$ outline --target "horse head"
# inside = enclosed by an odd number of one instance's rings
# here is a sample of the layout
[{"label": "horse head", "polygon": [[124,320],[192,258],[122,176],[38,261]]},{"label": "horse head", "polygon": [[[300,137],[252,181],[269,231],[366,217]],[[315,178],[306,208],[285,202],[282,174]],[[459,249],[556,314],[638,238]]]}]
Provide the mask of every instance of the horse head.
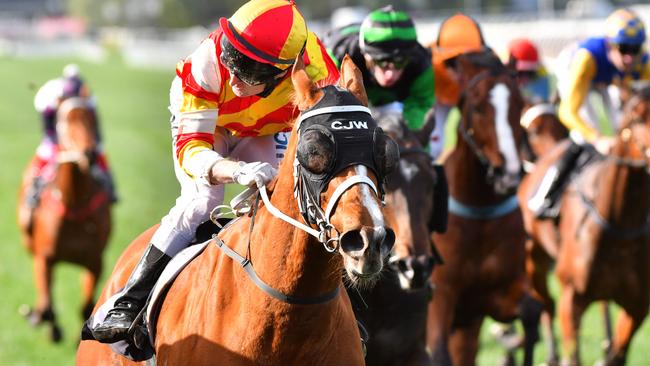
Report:
[{"label": "horse head", "polygon": [[522,127],[525,129],[527,139],[525,141],[523,152],[527,161],[533,162],[556,146],[558,142],[568,137],[569,135],[568,129],[563,125],[558,116],[556,107],[553,104],[542,103],[538,104],[528,104],[524,107],[520,122]]},{"label": "horse head", "polygon": [[524,132],[519,123],[523,101],[514,78],[491,51],[485,52],[460,55],[456,61],[459,75],[463,75],[461,82],[462,95],[459,104],[462,118],[459,124],[459,142],[463,141],[471,150],[486,172],[487,183],[493,187],[495,193],[505,195],[513,193],[521,180],[522,166],[518,151],[524,139]]},{"label": "horse head", "polygon": [[620,164],[642,167],[650,172],[650,83],[646,82],[635,83],[629,90],[630,95],[624,107],[624,111],[621,123],[621,127],[615,139],[612,149],[612,154],[621,158]]},{"label": "horse head", "polygon": [[419,137],[408,128],[402,114],[394,111],[381,111],[373,114],[378,124],[399,146],[400,156],[398,167],[389,177],[386,188],[387,192],[386,201],[391,209],[389,219],[396,232],[396,239],[392,254],[389,260],[390,267],[397,275],[402,289],[407,290],[422,288],[428,284],[430,276],[437,261],[432,254],[433,243],[431,239],[434,205],[434,187],[437,180],[430,155],[421,145]]},{"label": "horse head", "polygon": [[59,152],[57,158],[59,163],[74,162],[78,163],[82,170],[87,170],[97,157],[97,128],[95,116],[88,104],[87,99],[81,98],[69,98],[62,101],[58,109],[56,128],[59,145]]},{"label": "horse head", "polygon": [[370,286],[376,281],[395,240],[395,233],[387,226],[383,212],[383,200],[385,179],[397,165],[399,152],[396,144],[380,129],[367,108],[367,99],[360,72],[347,56],[342,63],[339,85],[319,88],[310,80],[300,59],[296,64],[291,75],[296,94],[295,101],[302,113],[294,129],[295,146],[287,151],[295,150],[294,169],[294,190],[303,219],[307,222],[320,228],[324,236],[321,241],[329,251],[338,250],[343,258],[343,264],[351,282],[361,286]]}]

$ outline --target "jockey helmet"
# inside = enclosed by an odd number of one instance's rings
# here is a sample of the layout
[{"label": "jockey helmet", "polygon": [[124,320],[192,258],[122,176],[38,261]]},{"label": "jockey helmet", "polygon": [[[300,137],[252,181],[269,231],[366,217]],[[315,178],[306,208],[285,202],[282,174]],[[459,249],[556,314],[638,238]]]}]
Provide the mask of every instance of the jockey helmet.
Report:
[{"label": "jockey helmet", "polygon": [[644,23],[633,10],[623,8],[615,11],[607,18],[605,26],[606,36],[609,41],[614,44],[637,45],[641,45],[645,42],[646,36]]},{"label": "jockey helmet", "polygon": [[[221,18],[219,22],[223,35],[234,50],[239,52],[232,57],[243,55],[255,62],[269,65],[281,71],[286,70],[294,64],[295,60],[305,47],[308,33],[306,22],[298,10],[294,1],[278,0],[251,0],[238,9],[229,19]],[[230,54],[221,55],[221,59],[230,57]],[[230,60],[237,63],[238,59]]]},{"label": "jockey helmet", "polygon": [[65,98],[77,97],[81,95],[83,86],[83,81],[80,75],[79,67],[75,64],[69,64],[64,67],[63,71],[62,86],[62,97]]},{"label": "jockey helmet", "polygon": [[369,55],[373,60],[392,60],[402,57],[408,57],[409,53],[418,45],[416,31],[413,21],[408,14],[402,11],[397,11],[390,5],[374,11],[367,15],[360,27],[359,39],[359,43],[362,53]]},{"label": "jockey helmet", "polygon": [[471,52],[479,52],[485,49],[485,42],[479,24],[472,18],[462,13],[458,13],[446,19],[441,23],[436,44],[437,51],[436,56],[443,61],[453,58],[461,54]]},{"label": "jockey helmet", "polygon": [[527,39],[516,39],[509,44],[508,48],[509,62],[513,63],[517,71],[537,71],[539,67],[539,54],[535,45]]}]

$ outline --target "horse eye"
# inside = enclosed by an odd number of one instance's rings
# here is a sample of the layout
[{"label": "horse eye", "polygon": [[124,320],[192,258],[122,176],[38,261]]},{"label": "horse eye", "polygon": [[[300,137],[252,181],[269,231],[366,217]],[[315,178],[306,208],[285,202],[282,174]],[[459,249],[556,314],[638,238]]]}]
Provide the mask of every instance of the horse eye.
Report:
[{"label": "horse eye", "polygon": [[326,172],[333,163],[335,154],[334,152],[335,148],[334,141],[322,132],[314,130],[304,132],[301,136],[297,151],[297,157],[300,164],[312,173],[319,174]]},{"label": "horse eye", "polygon": [[375,138],[375,163],[381,174],[385,177],[393,172],[399,161],[399,150],[398,146],[394,140],[382,132],[377,134]]}]

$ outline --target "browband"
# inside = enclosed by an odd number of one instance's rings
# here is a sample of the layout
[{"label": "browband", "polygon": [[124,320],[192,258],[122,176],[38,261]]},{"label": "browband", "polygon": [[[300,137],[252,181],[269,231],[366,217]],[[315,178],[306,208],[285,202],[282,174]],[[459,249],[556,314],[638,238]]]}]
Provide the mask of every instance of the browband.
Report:
[{"label": "browband", "polygon": [[299,129],[301,123],[306,119],[315,116],[324,114],[339,113],[359,112],[363,112],[371,115],[370,109],[364,106],[358,105],[345,105],[341,106],[335,106],[319,108],[302,114],[301,115],[296,123],[298,124],[297,129]]}]

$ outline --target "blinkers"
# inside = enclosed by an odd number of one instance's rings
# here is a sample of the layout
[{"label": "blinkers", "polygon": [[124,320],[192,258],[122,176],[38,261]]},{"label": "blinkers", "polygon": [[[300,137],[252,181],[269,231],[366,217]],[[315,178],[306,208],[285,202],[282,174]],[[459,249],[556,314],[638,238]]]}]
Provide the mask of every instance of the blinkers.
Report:
[{"label": "blinkers", "polygon": [[[323,89],[324,95],[321,100],[308,110],[304,111],[298,121],[299,140],[296,152],[294,188],[298,194],[301,211],[307,222],[317,223],[314,210],[307,210],[304,204],[310,202],[320,208],[320,195],[334,176],[347,167],[355,165],[362,165],[373,171],[378,180],[380,193],[383,199],[385,179],[398,164],[399,152],[397,144],[378,127],[376,121],[371,117],[369,109],[364,106],[349,92],[336,86],[328,86]],[[373,148],[367,149],[370,144]]]}]

